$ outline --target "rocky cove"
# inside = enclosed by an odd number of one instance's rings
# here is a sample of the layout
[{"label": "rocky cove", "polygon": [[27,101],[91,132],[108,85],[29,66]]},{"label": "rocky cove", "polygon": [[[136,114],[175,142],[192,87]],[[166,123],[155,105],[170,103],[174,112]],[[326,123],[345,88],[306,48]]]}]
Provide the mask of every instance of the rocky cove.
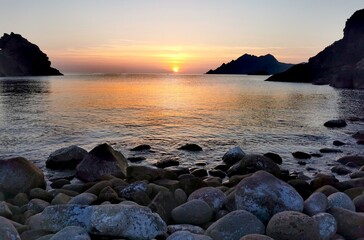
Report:
[{"label": "rocky cove", "polygon": [[[292,172],[281,167],[282,159],[279,155],[272,152],[264,154],[246,153],[238,146],[230,149],[222,156],[221,163],[212,169],[205,169],[200,162],[193,168],[182,167],[177,160],[163,160],[156,162],[154,166],[141,164],[125,157],[108,144],[101,144],[88,151],[76,146],[67,147],[51,153],[45,165],[56,172],[71,172],[75,174],[60,177],[56,174],[48,177],[33,163],[25,158],[19,157],[0,160],[0,238],[29,240],[85,239],[220,239],[273,239],[277,240],[294,239],[364,239],[364,167],[364,156],[353,154],[345,156],[333,161],[332,174],[316,174],[312,177]],[[332,120],[325,123],[326,128],[339,129],[345,128],[346,120]],[[333,142],[333,148],[322,148],[320,154],[327,154],[338,151],[338,146],[345,147],[345,143],[339,140]],[[298,151],[291,154],[304,166],[305,160],[311,158],[313,154]],[[198,144],[187,144],[179,147],[180,151],[198,152],[203,150]],[[154,147],[145,144],[134,147],[131,151],[151,151]],[[364,132],[360,131],[352,136],[359,145],[363,144]],[[347,176],[338,180],[338,174]]]}]

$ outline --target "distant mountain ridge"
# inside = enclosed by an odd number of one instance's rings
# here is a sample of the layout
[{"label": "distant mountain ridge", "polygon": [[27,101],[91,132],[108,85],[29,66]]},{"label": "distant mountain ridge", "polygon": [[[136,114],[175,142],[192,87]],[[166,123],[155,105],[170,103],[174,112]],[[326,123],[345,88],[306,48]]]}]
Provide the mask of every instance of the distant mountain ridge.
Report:
[{"label": "distant mountain ridge", "polygon": [[316,84],[328,84],[337,88],[347,88],[364,89],[364,8],[355,12],[347,21],[344,30],[344,37],[326,48],[315,56],[310,58],[308,63],[300,64],[296,65],[284,72],[276,74],[267,79],[267,81],[298,82],[304,82]]},{"label": "distant mountain ridge", "polygon": [[48,58],[46,54],[42,52],[38,46],[30,42],[19,34],[12,33],[8,34],[5,33],[0,39],[0,76],[38,76],[59,75],[63,75],[56,69],[51,67],[51,63]]},{"label": "distant mountain ridge", "polygon": [[221,66],[214,70],[210,70],[205,74],[237,74],[260,75],[269,75],[279,73],[285,71],[294,65],[293,64],[283,63],[278,61],[273,55],[269,54],[262,56],[258,56],[247,54],[245,54],[240,57],[226,64],[224,62]]}]

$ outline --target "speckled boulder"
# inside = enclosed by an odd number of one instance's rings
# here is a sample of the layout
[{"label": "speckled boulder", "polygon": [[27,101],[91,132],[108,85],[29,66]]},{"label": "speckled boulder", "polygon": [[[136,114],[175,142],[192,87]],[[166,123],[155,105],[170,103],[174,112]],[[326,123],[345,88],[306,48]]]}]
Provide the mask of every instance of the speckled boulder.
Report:
[{"label": "speckled boulder", "polygon": [[172,234],[179,231],[188,231],[192,233],[197,234],[203,235],[205,231],[204,229],[198,226],[196,226],[188,224],[176,224],[174,225],[168,225],[167,228],[167,233]]},{"label": "speckled boulder", "polygon": [[16,229],[10,221],[10,220],[7,219],[3,217],[0,217],[0,239],[5,240],[21,240],[21,239]]},{"label": "speckled boulder", "polygon": [[314,219],[300,212],[288,211],[278,213],[271,218],[267,226],[266,234],[274,239],[285,240],[291,240],[295,239],[306,240],[316,240],[320,239],[319,229],[318,225]]},{"label": "speckled boulder", "polygon": [[229,166],[231,166],[242,159],[246,154],[245,153],[239,146],[238,146],[231,149],[224,154],[222,158],[223,162],[224,162]]},{"label": "speckled boulder", "polygon": [[317,223],[319,227],[320,239],[321,240],[330,240],[335,234],[337,230],[337,223],[335,219],[331,214],[327,213],[321,213],[317,214],[312,217]]},{"label": "speckled boulder", "polygon": [[305,213],[310,216],[312,216],[319,213],[325,212],[328,206],[328,202],[327,197],[326,195],[320,192],[314,192],[309,198],[305,200],[304,205],[304,213]]},{"label": "speckled boulder", "polygon": [[188,231],[179,231],[174,233],[167,238],[167,240],[214,240],[210,237],[205,235],[195,234]]},{"label": "speckled boulder", "polygon": [[202,225],[210,221],[212,217],[213,214],[211,209],[208,204],[204,201],[200,199],[194,199],[192,200],[187,202],[173,209],[171,214],[174,221],[177,223],[183,224]]},{"label": "speckled boulder", "polygon": [[328,203],[329,207],[338,207],[346,209],[351,211],[355,211],[355,206],[353,202],[350,198],[349,196],[344,193],[340,192],[339,192],[331,194],[328,198]]},{"label": "speckled boulder", "polygon": [[329,208],[328,213],[329,213],[335,217],[337,224],[337,233],[343,236],[347,239],[355,239],[364,238],[364,214],[351,211],[348,210],[343,208],[338,208],[335,207],[330,209]]},{"label": "speckled boulder", "polygon": [[206,202],[214,212],[216,212],[221,209],[224,205],[226,201],[226,195],[220,190],[216,188],[212,187],[205,187],[197,190],[190,194],[189,198],[188,196],[188,201],[195,199],[200,199]]},{"label": "speckled boulder", "polygon": [[50,240],[66,240],[64,239],[71,240],[91,240],[91,239],[89,235],[85,229],[80,227],[74,226],[69,226],[56,233],[55,235],[50,238]]},{"label": "speckled boulder", "polygon": [[42,171],[35,165],[31,162],[26,159],[21,157],[6,159],[4,160],[0,159],[0,192],[3,192],[7,196],[14,196],[19,193],[28,193],[31,189],[39,187],[40,188],[45,188],[46,184],[45,185],[44,175]]},{"label": "speckled boulder", "polygon": [[243,209],[252,213],[265,223],[276,213],[289,210],[302,212],[304,205],[303,199],[293,187],[277,178],[271,174],[264,171],[259,171],[249,177],[245,178],[236,186],[235,199],[237,209]]},{"label": "speckled boulder", "polygon": [[211,225],[209,227],[206,231],[205,234],[209,236],[215,240],[223,240],[238,239],[246,235],[254,233],[260,234],[264,234],[265,230],[264,224],[255,216],[249,212],[244,210],[238,210],[231,212],[218,220]]},{"label": "speckled boulder", "polygon": [[83,159],[87,154],[88,152],[82,148],[74,145],[68,147],[62,148],[50,154],[46,162],[46,167],[53,169],[63,169],[72,168],[74,169]]}]

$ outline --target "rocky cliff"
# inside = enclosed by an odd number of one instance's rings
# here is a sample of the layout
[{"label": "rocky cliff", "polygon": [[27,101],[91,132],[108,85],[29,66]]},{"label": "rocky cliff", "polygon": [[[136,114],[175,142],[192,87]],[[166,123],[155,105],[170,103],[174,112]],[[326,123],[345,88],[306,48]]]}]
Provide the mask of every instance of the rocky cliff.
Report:
[{"label": "rocky cliff", "polygon": [[315,56],[309,59],[308,63],[296,65],[282,73],[276,74],[267,79],[269,81],[300,82],[307,82],[315,84],[329,84],[334,87],[341,88],[357,88],[364,89],[364,9],[355,12],[347,21],[344,30],[344,37],[326,48]]},{"label": "rocky cliff", "polygon": [[238,74],[259,75],[269,75],[285,71],[293,65],[284,63],[278,62],[276,58],[270,54],[263,56],[258,57],[253,55],[245,54],[244,55],[235,60],[233,60],[226,64],[224,63],[219,67],[217,69],[208,71],[207,74]]},{"label": "rocky cliff", "polygon": [[63,75],[56,69],[51,67],[51,63],[48,58],[46,54],[41,51],[37,45],[31,43],[20,35],[12,33],[10,34],[4,34],[0,39],[0,76],[35,76],[58,75]]}]

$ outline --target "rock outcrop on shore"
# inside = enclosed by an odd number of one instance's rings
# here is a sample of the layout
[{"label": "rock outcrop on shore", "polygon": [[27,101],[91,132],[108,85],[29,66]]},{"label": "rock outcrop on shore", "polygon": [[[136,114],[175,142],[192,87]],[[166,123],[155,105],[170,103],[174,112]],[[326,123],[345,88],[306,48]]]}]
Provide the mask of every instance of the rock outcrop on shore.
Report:
[{"label": "rock outcrop on shore", "polygon": [[254,55],[245,54],[238,58],[228,63],[223,63],[221,66],[214,70],[210,70],[205,74],[237,74],[260,75],[269,75],[279,73],[285,71],[294,65],[293,64],[283,63],[278,61],[273,55],[269,54],[262,56],[258,57]]},{"label": "rock outcrop on shore", "polygon": [[347,21],[344,30],[344,37],[326,48],[315,56],[309,59],[308,63],[304,63],[296,65],[284,72],[276,74],[267,79],[267,81],[296,82],[303,82],[317,84],[329,84],[334,87],[339,88],[349,88],[364,89],[364,8],[355,12]]},{"label": "rock outcrop on shore", "polygon": [[59,70],[51,67],[51,63],[48,58],[46,54],[42,52],[38,46],[30,42],[19,34],[12,33],[8,34],[5,33],[0,39],[0,76],[41,76],[62,75]]}]

